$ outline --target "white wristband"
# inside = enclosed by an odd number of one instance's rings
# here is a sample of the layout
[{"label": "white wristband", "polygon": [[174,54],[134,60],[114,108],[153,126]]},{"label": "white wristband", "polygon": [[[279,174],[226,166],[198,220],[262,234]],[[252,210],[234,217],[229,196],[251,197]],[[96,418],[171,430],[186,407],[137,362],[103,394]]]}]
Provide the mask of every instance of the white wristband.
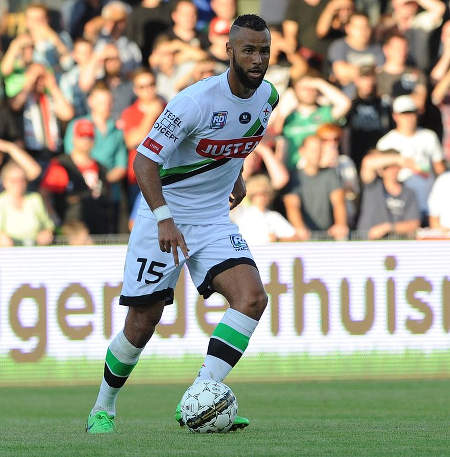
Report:
[{"label": "white wristband", "polygon": [[172,218],[172,215],[170,210],[168,206],[167,205],[163,205],[153,210],[153,213],[157,220],[157,222],[159,222],[166,219]]}]

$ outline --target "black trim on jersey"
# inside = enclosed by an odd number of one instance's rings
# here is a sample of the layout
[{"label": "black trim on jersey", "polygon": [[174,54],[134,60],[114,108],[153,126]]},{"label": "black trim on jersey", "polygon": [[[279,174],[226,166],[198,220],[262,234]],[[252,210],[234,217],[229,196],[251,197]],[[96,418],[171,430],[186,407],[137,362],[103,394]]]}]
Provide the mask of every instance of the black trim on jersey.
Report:
[{"label": "black trim on jersey", "polygon": [[218,358],[224,361],[230,365],[230,366],[234,367],[241,357],[242,353],[220,340],[216,339],[213,335],[210,339],[208,347],[207,354]]},{"label": "black trim on jersey", "polygon": [[205,299],[212,295],[216,291],[213,289],[212,282],[214,277],[226,270],[238,265],[243,264],[247,264],[253,266],[257,269],[257,267],[253,259],[246,257],[242,257],[238,258],[231,258],[224,261],[212,267],[207,273],[204,280],[200,286],[197,287],[198,291]]},{"label": "black trim on jersey", "polygon": [[105,362],[104,371],[104,378],[107,383],[110,387],[117,388],[119,388],[123,386],[128,378],[128,376],[123,376],[125,377],[114,375],[110,370],[107,364]]},{"label": "black trim on jersey", "polygon": [[258,128],[258,130],[251,136],[257,136],[262,135],[265,129],[262,125]]},{"label": "black trim on jersey", "polygon": [[177,182],[204,172],[212,170],[225,164],[232,159],[228,158],[223,158],[216,161],[210,163],[202,167],[186,173],[169,175],[161,178],[161,183],[163,186]]},{"label": "black trim on jersey", "polygon": [[139,296],[128,296],[120,295],[119,305],[130,306],[153,305],[159,302],[164,301],[164,306],[168,305],[173,303],[174,297],[174,292],[173,288],[168,288],[163,290],[157,291],[153,293]]},{"label": "black trim on jersey", "polygon": [[272,110],[274,110],[278,104],[279,102],[279,94],[277,94],[277,98],[273,103],[271,106],[272,106]]}]

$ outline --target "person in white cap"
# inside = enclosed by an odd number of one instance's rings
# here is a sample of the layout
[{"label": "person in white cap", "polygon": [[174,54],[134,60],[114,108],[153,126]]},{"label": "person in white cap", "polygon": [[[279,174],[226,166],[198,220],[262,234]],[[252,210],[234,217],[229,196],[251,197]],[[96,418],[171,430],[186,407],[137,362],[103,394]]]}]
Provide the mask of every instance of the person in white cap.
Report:
[{"label": "person in white cap", "polygon": [[399,180],[404,182],[406,186],[415,191],[421,213],[422,222],[426,223],[428,215],[428,204],[427,200],[436,176],[445,171],[442,146],[435,132],[417,126],[417,106],[411,96],[403,95],[393,100],[393,118],[397,126],[379,140],[376,147],[380,150],[397,149],[403,157],[411,159],[408,167],[401,170],[399,176]]}]

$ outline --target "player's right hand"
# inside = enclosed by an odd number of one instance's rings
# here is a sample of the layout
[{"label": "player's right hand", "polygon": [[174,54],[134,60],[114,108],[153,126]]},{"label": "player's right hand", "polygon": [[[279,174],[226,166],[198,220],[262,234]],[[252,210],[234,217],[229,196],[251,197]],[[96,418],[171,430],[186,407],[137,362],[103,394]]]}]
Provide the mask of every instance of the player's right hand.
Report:
[{"label": "player's right hand", "polygon": [[179,264],[178,250],[177,247],[179,246],[185,257],[187,260],[189,257],[189,249],[186,244],[183,234],[181,232],[176,226],[173,219],[169,218],[158,222],[158,232],[159,242],[160,248],[162,252],[173,253],[174,261],[176,266],[180,265]]}]

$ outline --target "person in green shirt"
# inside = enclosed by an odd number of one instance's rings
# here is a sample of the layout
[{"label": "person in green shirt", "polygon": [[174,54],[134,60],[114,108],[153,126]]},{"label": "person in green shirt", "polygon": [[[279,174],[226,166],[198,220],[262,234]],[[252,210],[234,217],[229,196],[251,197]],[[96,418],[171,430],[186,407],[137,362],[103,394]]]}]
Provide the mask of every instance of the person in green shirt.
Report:
[{"label": "person in green shirt", "polygon": [[317,76],[317,72],[309,71],[294,82],[294,90],[297,101],[297,105],[294,111],[289,114],[284,121],[282,132],[282,136],[285,142],[285,153],[284,157],[286,166],[291,170],[296,168],[299,158],[298,150],[306,137],[313,135],[321,124],[336,122],[347,114],[351,106],[351,100],[341,91],[333,85],[325,80]]}]

